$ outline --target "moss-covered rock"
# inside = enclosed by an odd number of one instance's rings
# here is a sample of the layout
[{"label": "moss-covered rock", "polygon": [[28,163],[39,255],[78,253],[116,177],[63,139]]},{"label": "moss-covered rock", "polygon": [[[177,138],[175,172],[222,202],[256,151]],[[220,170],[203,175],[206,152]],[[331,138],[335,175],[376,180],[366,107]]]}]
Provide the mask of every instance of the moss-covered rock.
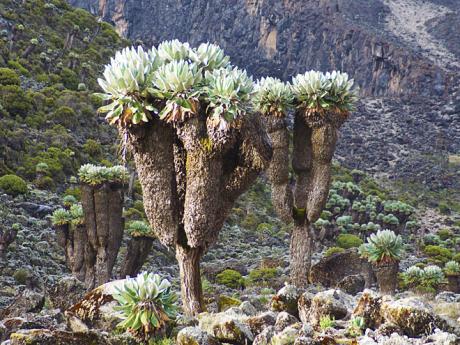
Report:
[{"label": "moss-covered rock", "polygon": [[223,295],[219,295],[217,303],[218,303],[218,311],[221,312],[226,310],[232,307],[236,307],[240,306],[242,302],[239,300],[235,298]]},{"label": "moss-covered rock", "polygon": [[177,345],[216,345],[220,344],[217,339],[212,336],[198,327],[186,327],[179,332],[177,336]]}]

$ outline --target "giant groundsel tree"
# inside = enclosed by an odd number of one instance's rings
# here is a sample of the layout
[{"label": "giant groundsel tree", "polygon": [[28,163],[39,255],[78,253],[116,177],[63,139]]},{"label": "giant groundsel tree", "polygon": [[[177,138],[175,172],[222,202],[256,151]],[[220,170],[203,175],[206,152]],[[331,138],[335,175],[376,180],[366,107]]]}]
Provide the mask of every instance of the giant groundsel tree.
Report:
[{"label": "giant groundsel tree", "polygon": [[[293,231],[291,235],[291,280],[295,285],[303,287],[308,283],[308,277],[311,261],[313,223],[318,219],[327,200],[331,176],[331,163],[338,137],[338,130],[347,118],[356,99],[356,95],[352,88],[353,80],[349,80],[347,74],[338,72],[324,74],[320,72],[311,71],[294,77],[291,85],[272,78],[263,78],[256,85],[256,94],[254,98],[254,106],[264,117],[273,147],[273,158],[268,169],[268,175],[272,188],[272,200],[279,216],[285,221],[294,223]],[[288,128],[288,111],[292,106],[295,110],[292,138],[292,153],[290,153],[290,134]],[[289,165],[290,155],[294,176],[289,176]]]},{"label": "giant groundsel tree", "polygon": [[270,142],[260,118],[247,108],[253,92],[253,82],[246,72],[230,65],[229,59],[218,46],[204,43],[194,50],[187,44],[176,40],[165,42],[150,50],[128,48],[118,53],[105,68],[104,77],[98,81],[105,93],[100,96],[110,104],[101,108],[109,122],[117,126],[124,146],[132,152],[143,191],[144,207],[152,229],[152,236],[156,236],[165,245],[175,249],[180,268],[182,297],[185,313],[194,314],[203,310],[199,262],[204,253],[216,240],[223,223],[237,198],[253,183],[259,173],[268,166],[272,152]]}]

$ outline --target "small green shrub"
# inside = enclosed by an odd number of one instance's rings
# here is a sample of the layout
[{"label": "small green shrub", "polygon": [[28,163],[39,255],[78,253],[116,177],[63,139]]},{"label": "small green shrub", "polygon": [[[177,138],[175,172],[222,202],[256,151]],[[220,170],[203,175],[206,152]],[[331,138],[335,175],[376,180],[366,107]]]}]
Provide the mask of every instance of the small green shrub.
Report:
[{"label": "small green shrub", "polygon": [[452,231],[448,229],[440,229],[437,233],[440,239],[444,241],[452,237],[453,235]]},{"label": "small green shrub", "polygon": [[457,262],[460,263],[460,253],[455,254],[452,258],[452,260]]},{"label": "small green shrub", "polygon": [[216,280],[218,284],[223,285],[230,288],[237,289],[238,289],[244,286],[244,280],[241,274],[237,271],[231,269],[227,269],[216,275]]},{"label": "small green shrub", "polygon": [[88,139],[83,146],[83,151],[92,157],[97,158],[102,152],[101,144],[95,140],[91,139]]},{"label": "small green shrub", "polygon": [[10,195],[15,196],[22,194],[26,194],[28,190],[26,182],[20,177],[19,176],[10,174],[11,175],[5,175],[1,177],[0,178],[0,189],[1,189],[6,193]]},{"label": "small green shrub", "polygon": [[55,184],[53,178],[49,176],[41,176],[34,181],[36,186],[38,189],[47,190],[54,190],[55,186]]},{"label": "small green shrub", "polygon": [[345,252],[345,249],[340,247],[329,247],[324,254],[325,257],[328,257],[338,253],[342,253]]},{"label": "small green shrub", "polygon": [[358,247],[363,244],[363,242],[358,236],[351,234],[340,234],[337,238],[336,242],[338,247],[345,249],[353,248],[354,247]]},{"label": "small green shrub", "polygon": [[25,269],[19,269],[14,272],[13,277],[17,283],[21,285],[25,285],[30,278],[31,277],[31,273],[29,270]]},{"label": "small green shrub", "polygon": [[277,276],[277,269],[275,268],[257,268],[259,269],[255,269],[250,272],[248,277],[250,285],[265,286],[269,286],[271,281]]},{"label": "small green shrub", "polygon": [[20,79],[18,75],[17,75],[15,71],[9,68],[0,68],[0,85],[20,85]]},{"label": "small green shrub", "polygon": [[440,246],[434,245],[429,245],[424,248],[425,255],[426,254],[427,255],[431,258],[440,263],[446,263],[446,262],[451,260],[453,256],[451,251],[448,249]]},{"label": "small green shrub", "polygon": [[330,315],[325,315],[327,316],[322,316],[320,319],[320,328],[321,330],[325,330],[330,328],[334,328],[336,324],[335,317],[331,317]]}]

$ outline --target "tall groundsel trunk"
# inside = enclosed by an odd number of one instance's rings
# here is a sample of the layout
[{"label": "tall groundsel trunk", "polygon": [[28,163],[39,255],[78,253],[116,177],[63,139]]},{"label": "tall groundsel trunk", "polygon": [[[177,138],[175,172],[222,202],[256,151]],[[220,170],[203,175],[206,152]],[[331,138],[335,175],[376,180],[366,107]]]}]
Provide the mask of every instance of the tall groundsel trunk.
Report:
[{"label": "tall groundsel trunk", "polygon": [[181,295],[184,312],[187,315],[195,315],[204,311],[204,307],[200,269],[200,262],[203,252],[201,248],[186,248],[179,244],[176,247],[176,258],[179,264],[181,285]]},{"label": "tall groundsel trunk", "polygon": [[306,287],[308,284],[308,276],[311,264],[312,246],[312,238],[309,236],[308,221],[301,224],[294,224],[294,226],[291,235],[290,248],[291,262],[290,267],[291,283],[298,287]]}]

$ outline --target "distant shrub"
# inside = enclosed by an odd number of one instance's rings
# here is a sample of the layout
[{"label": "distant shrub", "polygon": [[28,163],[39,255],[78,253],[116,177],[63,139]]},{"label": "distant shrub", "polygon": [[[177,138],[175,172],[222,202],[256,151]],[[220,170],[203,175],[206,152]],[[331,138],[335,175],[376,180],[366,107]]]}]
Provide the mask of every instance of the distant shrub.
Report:
[{"label": "distant shrub", "polygon": [[20,79],[16,72],[13,70],[9,68],[0,68],[0,84],[3,85],[20,85]]},{"label": "distant shrub", "polygon": [[440,239],[444,241],[452,237],[453,235],[452,231],[448,229],[440,229],[437,233]]},{"label": "distant shrub", "polygon": [[359,247],[363,242],[358,236],[351,234],[340,234],[337,238],[336,242],[338,247],[345,249],[347,249],[355,247]]},{"label": "distant shrub", "polygon": [[91,139],[88,139],[83,146],[83,151],[92,157],[98,157],[101,153],[102,151],[101,144],[95,140]]},{"label": "distant shrub", "polygon": [[440,246],[434,245],[429,245],[424,248],[424,250],[425,254],[432,258],[440,263],[445,263],[451,260],[453,255],[452,256],[452,252],[448,249]]},{"label": "distant shrub", "polygon": [[65,88],[73,90],[77,90],[79,82],[78,76],[75,72],[68,68],[63,68],[60,74],[61,76],[61,80],[64,85]]},{"label": "distant shrub", "polygon": [[460,253],[455,254],[452,258],[452,260],[457,262],[460,263]]},{"label": "distant shrub", "polygon": [[444,271],[446,275],[460,275],[460,265],[458,262],[454,261],[450,261],[446,263],[444,267]]},{"label": "distant shrub", "polygon": [[424,236],[423,241],[425,245],[436,245],[440,244],[441,240],[439,236],[437,235],[432,234],[428,234]]},{"label": "distant shrub", "polygon": [[24,117],[31,111],[32,107],[32,101],[20,87],[16,85],[7,85],[5,86],[0,86],[0,102],[3,108],[9,115],[14,116],[18,115]]},{"label": "distant shrub", "polygon": [[10,174],[11,175],[5,175],[1,177],[0,178],[0,189],[1,189],[6,193],[13,196],[17,196],[18,195],[27,193],[27,185],[25,181],[20,177],[19,176]]},{"label": "distant shrub", "polygon": [[439,210],[441,214],[447,215],[451,213],[451,210],[448,204],[444,202],[440,202],[438,205]]},{"label": "distant shrub", "polygon": [[340,247],[331,247],[327,249],[324,254],[325,257],[328,257],[338,253],[342,253],[345,252],[345,249]]},{"label": "distant shrub", "polygon": [[264,286],[269,286],[270,282],[277,276],[277,269],[275,268],[257,268],[259,269],[255,269],[250,272],[248,278],[249,278],[249,282],[251,285]]},{"label": "distant shrub", "polygon": [[216,280],[218,284],[226,286],[230,288],[237,289],[238,289],[244,286],[244,280],[241,274],[237,271],[231,269],[227,269],[216,275]]},{"label": "distant shrub", "polygon": [[13,277],[17,283],[21,285],[25,285],[30,278],[31,274],[29,270],[25,269],[21,268],[23,269],[19,269],[14,272]]},{"label": "distant shrub", "polygon": [[38,189],[47,190],[54,190],[55,186],[55,184],[53,178],[49,176],[42,176],[34,180],[36,186]]},{"label": "distant shrub", "polygon": [[41,174],[45,174],[45,175],[49,173],[49,167],[47,163],[41,162],[39,164],[38,162],[35,169],[36,171],[36,173]]}]

